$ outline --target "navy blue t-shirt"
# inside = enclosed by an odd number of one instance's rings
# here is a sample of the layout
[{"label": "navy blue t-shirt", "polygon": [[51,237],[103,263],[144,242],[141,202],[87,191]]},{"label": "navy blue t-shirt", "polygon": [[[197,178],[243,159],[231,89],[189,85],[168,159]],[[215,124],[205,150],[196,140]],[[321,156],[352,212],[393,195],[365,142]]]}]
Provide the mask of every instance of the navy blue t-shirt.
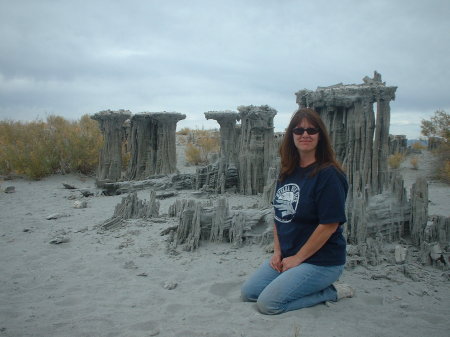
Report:
[{"label": "navy blue t-shirt", "polygon": [[[319,224],[339,223],[341,225],[346,222],[345,209],[345,203],[347,195],[348,183],[345,175],[333,166],[326,167],[318,172],[314,177],[309,176],[315,165],[304,168],[298,168],[282,182],[278,182],[273,203],[275,214],[275,220],[282,256],[287,257],[295,255],[306,242]],[[327,242],[313,255],[304,262],[324,266],[341,265],[345,264],[346,254],[346,242],[342,234],[342,226],[338,226],[337,230],[331,236]]]}]

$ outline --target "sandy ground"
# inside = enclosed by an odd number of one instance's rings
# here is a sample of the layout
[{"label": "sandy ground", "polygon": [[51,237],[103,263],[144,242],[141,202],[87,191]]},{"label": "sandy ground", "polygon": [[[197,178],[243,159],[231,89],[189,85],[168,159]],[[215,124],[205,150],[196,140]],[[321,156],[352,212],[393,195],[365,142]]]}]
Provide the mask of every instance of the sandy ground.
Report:
[{"label": "sandy ground", "polygon": [[[177,198],[192,197],[191,191],[185,191],[177,197],[161,200],[160,217],[149,221],[137,220],[129,221],[121,228],[104,233],[97,231],[96,226],[111,216],[122,196],[101,196],[92,179],[66,174],[32,182],[21,179],[0,182],[0,187],[15,186],[16,193],[0,193],[0,336],[215,336],[344,336],[348,337],[367,336],[448,336],[450,329],[450,295],[449,272],[421,265],[413,261],[405,265],[397,265],[387,256],[386,262],[380,266],[346,269],[341,281],[351,284],[357,292],[354,298],[304,309],[276,316],[266,316],[258,313],[254,304],[241,302],[239,298],[241,284],[269,254],[257,245],[234,247],[227,243],[215,244],[203,242],[196,252],[188,252],[178,249],[177,256],[166,252],[166,236],[159,235],[162,230],[176,224],[176,220],[165,215],[169,206]],[[438,183],[430,183],[430,198],[433,211],[449,215],[449,187]],[[257,202],[257,197],[229,196],[230,205],[253,204]],[[414,177],[421,173],[404,166],[405,184],[410,186]],[[76,209],[71,196],[88,202],[88,208]],[[84,188],[94,192],[94,196],[84,198],[79,191]],[[78,190],[64,189],[63,183],[74,185]],[[139,198],[148,199],[148,191],[140,191]],[[59,244],[50,243],[56,238],[69,240]],[[60,218],[47,220],[48,215],[59,213]]]}]

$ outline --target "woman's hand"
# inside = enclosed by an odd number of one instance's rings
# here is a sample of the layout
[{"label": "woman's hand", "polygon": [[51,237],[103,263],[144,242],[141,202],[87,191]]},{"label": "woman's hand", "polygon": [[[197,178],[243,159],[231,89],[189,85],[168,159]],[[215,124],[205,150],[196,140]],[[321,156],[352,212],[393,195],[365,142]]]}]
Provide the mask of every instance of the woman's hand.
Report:
[{"label": "woman's hand", "polygon": [[288,270],[301,264],[302,260],[296,255],[288,257],[282,259],[281,264],[282,265],[281,272],[284,272]]},{"label": "woman's hand", "polygon": [[270,266],[275,270],[281,273],[282,271],[282,260],[281,253],[274,252],[274,253],[271,258],[270,262]]}]

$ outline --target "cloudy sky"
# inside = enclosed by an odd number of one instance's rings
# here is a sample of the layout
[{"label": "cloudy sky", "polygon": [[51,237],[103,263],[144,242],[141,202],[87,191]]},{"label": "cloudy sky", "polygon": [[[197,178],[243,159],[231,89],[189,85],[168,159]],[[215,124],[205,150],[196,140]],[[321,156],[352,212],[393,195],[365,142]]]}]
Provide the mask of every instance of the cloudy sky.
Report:
[{"label": "cloudy sky", "polygon": [[391,134],[405,134],[411,139],[420,136],[420,120],[429,119],[437,108],[450,112],[450,0],[338,0],[189,0],[104,0],[79,1],[75,0],[0,0],[0,119],[26,120],[43,119],[52,114],[75,120],[86,114],[92,114],[105,109],[128,109],[135,113],[147,111],[173,111],[187,114],[187,119],[179,122],[178,127],[217,127],[216,121],[205,121],[204,112],[212,110],[235,110],[240,105],[268,105],[276,109],[275,126],[277,131],[284,129],[292,112],[296,109],[295,92],[302,89],[314,90],[319,86],[327,86],[341,82],[345,84],[361,83],[364,76],[373,76],[374,69],[380,72],[387,85],[398,87],[395,101],[391,103]]}]

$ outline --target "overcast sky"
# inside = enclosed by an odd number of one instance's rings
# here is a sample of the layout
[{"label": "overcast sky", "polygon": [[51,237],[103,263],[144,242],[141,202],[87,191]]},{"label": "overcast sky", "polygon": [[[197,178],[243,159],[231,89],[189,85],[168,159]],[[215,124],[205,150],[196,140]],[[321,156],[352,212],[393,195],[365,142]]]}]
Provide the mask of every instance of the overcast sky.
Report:
[{"label": "overcast sky", "polygon": [[105,109],[129,109],[134,113],[145,112],[173,111],[186,114],[188,118],[178,123],[178,127],[219,127],[215,121],[205,121],[204,112],[212,110],[235,110],[240,105],[268,105],[276,109],[275,127],[278,132],[286,127],[290,116],[296,108],[295,91],[340,83],[359,84],[366,75],[372,77],[374,70],[378,71],[388,86],[397,86],[396,99],[391,105],[391,134],[405,134],[411,139],[420,136],[420,121],[431,117],[436,109],[450,110],[450,0],[341,0],[337,1],[311,0],[198,0],[128,0],[124,1],[0,0],[0,119],[31,120],[54,114],[77,121],[83,114],[92,114]]}]

